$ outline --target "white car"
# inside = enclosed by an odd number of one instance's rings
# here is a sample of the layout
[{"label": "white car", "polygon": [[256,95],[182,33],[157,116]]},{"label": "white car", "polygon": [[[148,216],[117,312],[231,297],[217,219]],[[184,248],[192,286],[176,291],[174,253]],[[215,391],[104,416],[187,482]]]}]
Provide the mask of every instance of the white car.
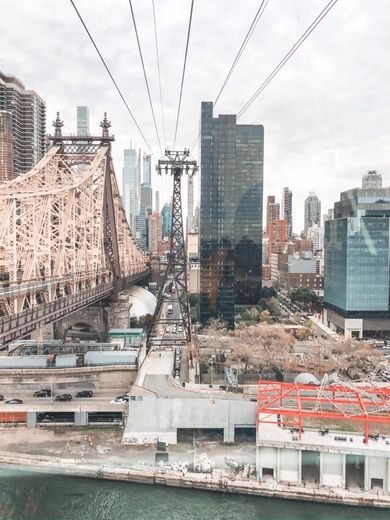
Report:
[{"label": "white car", "polygon": [[129,395],[125,394],[117,397],[112,401],[112,403],[117,404],[124,404],[128,402],[129,402]]}]

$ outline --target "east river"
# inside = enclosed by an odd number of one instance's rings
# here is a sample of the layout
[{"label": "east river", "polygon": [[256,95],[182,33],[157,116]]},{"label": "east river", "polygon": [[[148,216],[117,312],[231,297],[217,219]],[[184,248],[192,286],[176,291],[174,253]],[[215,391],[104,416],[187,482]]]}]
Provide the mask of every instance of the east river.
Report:
[{"label": "east river", "polygon": [[390,510],[385,510],[326,505],[267,498],[220,494],[213,492],[195,491],[126,483],[27,473],[13,470],[0,470],[0,520],[146,520],[291,520],[389,520]]}]

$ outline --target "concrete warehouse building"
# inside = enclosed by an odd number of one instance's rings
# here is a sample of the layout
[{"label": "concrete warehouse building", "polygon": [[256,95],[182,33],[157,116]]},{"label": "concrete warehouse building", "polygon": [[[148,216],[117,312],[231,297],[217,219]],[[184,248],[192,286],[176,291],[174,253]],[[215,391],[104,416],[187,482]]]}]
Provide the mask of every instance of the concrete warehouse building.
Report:
[{"label": "concrete warehouse building", "polygon": [[[259,385],[257,416],[257,450],[256,457],[257,477],[259,481],[287,482],[310,487],[322,486],[360,491],[374,491],[380,493],[390,493],[390,409],[389,402],[390,388],[373,386],[361,388],[352,386],[332,385],[326,387],[262,381]],[[345,430],[352,425],[364,425],[364,433],[349,432]],[[385,424],[388,430],[388,435],[379,434],[378,430],[382,432]],[[310,421],[310,429],[303,428],[304,421]],[[329,428],[324,428],[325,421],[330,421]],[[329,429],[341,426],[343,430]],[[343,426],[343,420],[349,424]]]}]

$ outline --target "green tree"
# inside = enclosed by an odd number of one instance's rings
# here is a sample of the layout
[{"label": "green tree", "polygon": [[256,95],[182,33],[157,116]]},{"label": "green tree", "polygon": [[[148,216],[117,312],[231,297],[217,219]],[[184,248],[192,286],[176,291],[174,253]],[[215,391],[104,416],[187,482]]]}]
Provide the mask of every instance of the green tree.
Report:
[{"label": "green tree", "polygon": [[299,287],[301,288],[294,289],[291,293],[290,297],[293,302],[300,302],[304,304],[306,308],[310,308],[314,305],[319,304],[319,297],[315,292],[310,289],[303,287]]},{"label": "green tree", "polygon": [[271,316],[279,316],[281,315],[281,311],[280,306],[278,300],[274,297],[272,297],[266,301],[265,306],[266,308],[269,312]]}]

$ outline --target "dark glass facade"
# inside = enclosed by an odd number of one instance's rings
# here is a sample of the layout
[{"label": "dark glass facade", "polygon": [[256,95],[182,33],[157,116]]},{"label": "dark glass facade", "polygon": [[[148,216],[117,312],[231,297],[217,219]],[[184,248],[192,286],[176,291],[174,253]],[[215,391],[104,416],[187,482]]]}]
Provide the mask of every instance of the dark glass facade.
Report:
[{"label": "dark glass facade", "polygon": [[213,118],[213,106],[211,102],[203,102],[201,108],[201,206],[200,229],[200,317],[202,323],[206,323],[212,317],[221,317],[233,328],[234,322],[234,304],[254,304],[258,302],[261,285],[262,244],[263,157],[264,141],[264,131],[262,125],[236,125],[236,115],[221,115],[217,118]]}]

